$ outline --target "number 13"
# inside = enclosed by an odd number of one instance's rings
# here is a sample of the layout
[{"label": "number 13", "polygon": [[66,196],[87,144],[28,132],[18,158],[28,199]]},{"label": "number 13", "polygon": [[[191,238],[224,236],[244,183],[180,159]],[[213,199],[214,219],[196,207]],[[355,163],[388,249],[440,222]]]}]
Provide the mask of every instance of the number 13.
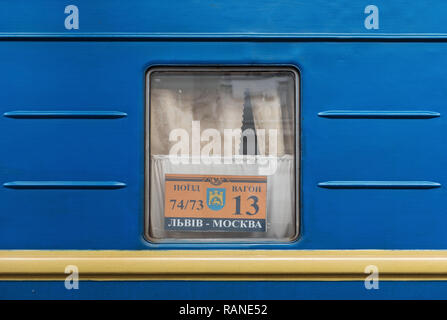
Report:
[{"label": "number 13", "polygon": [[[252,202],[250,205],[254,210],[254,212],[251,212],[247,211],[246,214],[249,215],[255,215],[257,214],[259,210],[258,201],[258,197],[256,196],[251,196],[246,200],[252,200]],[[236,209],[234,215],[241,215],[240,209],[240,205],[241,197],[239,196],[235,197],[234,197],[236,204]]]}]

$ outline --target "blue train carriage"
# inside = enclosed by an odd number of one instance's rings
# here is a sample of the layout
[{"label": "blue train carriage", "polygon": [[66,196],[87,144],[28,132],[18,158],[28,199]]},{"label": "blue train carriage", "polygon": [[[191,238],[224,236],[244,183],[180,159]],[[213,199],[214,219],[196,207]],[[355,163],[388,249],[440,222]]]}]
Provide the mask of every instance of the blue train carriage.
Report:
[{"label": "blue train carriage", "polygon": [[447,6],[442,0],[408,4],[403,1],[219,1],[70,1],[1,1],[0,5],[0,128],[2,135],[0,142],[0,297],[34,299],[87,299],[94,298],[191,299],[446,298],[447,242],[445,227],[446,139],[443,133],[447,95],[447,34],[442,26]]}]

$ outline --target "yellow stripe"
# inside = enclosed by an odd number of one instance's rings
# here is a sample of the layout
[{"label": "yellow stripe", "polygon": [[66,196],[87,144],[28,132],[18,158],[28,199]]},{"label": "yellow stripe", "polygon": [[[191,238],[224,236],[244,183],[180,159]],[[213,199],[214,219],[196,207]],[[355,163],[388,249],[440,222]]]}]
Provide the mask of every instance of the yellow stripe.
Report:
[{"label": "yellow stripe", "polygon": [[365,268],[370,265],[378,266],[380,280],[447,280],[447,251],[421,250],[336,250],[332,251],[312,250],[301,251],[291,250],[218,250],[149,251],[17,251],[2,250],[0,254],[0,280],[61,280],[66,278],[65,269],[68,264],[78,266],[81,280],[216,280],[220,281],[241,280],[270,280],[283,281],[306,280],[364,280],[367,275]]}]

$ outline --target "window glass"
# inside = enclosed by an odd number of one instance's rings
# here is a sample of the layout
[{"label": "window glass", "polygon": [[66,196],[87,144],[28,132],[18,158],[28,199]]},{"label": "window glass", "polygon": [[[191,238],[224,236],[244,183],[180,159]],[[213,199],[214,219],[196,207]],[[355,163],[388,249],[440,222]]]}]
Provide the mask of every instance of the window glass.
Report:
[{"label": "window glass", "polygon": [[152,68],[147,75],[147,113],[148,117],[146,167],[147,180],[146,225],[147,236],[152,241],[215,241],[219,242],[242,241],[291,241],[297,234],[297,186],[296,181],[297,163],[295,155],[299,149],[297,137],[297,73],[290,69],[252,68],[213,69],[211,68]]}]

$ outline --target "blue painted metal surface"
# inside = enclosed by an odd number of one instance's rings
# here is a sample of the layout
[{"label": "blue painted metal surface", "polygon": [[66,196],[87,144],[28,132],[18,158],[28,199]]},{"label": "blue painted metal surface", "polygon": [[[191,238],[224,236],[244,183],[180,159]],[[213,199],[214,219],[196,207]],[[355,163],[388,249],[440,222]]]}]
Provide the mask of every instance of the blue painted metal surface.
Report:
[{"label": "blue painted metal surface", "polygon": [[[441,186],[447,183],[447,142],[445,113],[447,97],[447,34],[441,23],[447,11],[447,4],[441,0],[409,4],[404,1],[375,1],[381,10],[381,30],[367,31],[363,26],[365,4],[352,1],[211,1],[75,1],[80,9],[80,30],[64,30],[64,5],[58,1],[32,1],[0,2],[0,113],[5,115],[0,118],[0,183],[5,184],[0,190],[0,249],[125,249],[130,250],[243,248],[251,249],[447,249],[446,224],[447,189]],[[180,244],[150,244],[143,239],[144,215],[144,73],[151,65],[295,65],[301,72],[301,200],[300,207],[301,235],[298,241],[288,244]],[[254,290],[253,297],[331,297],[326,288],[334,288],[337,297],[356,297],[360,283],[260,283],[125,282],[120,283],[88,283],[82,297],[108,297],[106,289],[111,289],[111,297],[153,297],[148,292],[162,290],[164,296],[181,297],[176,291],[198,289],[197,297],[220,298],[247,288]],[[386,283],[387,292],[379,290],[379,297],[441,296],[447,292],[445,282]],[[35,287],[46,297],[75,297],[64,291],[61,282],[21,283],[0,283],[0,297],[34,297],[25,291]],[[319,188],[319,183],[326,181],[382,181],[417,182],[414,188]],[[328,108],[350,111],[335,120],[320,113]],[[362,298],[375,298],[362,287]]]}]

